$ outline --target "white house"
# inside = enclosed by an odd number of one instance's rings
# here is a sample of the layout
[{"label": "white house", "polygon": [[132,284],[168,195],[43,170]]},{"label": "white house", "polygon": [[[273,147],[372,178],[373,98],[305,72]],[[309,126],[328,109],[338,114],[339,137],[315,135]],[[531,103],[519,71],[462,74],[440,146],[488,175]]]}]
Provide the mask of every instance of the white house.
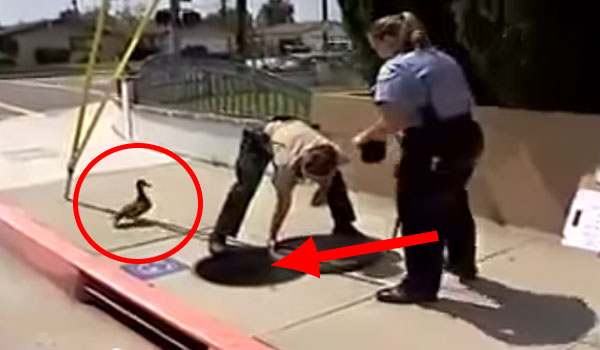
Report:
[{"label": "white house", "polygon": [[340,22],[304,22],[284,24],[258,29],[255,35],[254,41],[263,45],[268,52],[279,51],[283,45],[290,44],[302,44],[312,50],[317,51],[323,47],[323,34],[326,30],[328,38],[328,43],[335,48],[351,49],[351,42]]}]

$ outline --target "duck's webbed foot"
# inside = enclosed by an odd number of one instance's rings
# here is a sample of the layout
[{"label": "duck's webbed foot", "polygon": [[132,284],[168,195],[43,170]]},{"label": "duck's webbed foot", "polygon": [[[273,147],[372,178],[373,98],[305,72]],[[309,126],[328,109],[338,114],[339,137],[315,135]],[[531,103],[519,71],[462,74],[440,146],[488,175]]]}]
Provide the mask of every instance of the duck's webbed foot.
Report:
[{"label": "duck's webbed foot", "polygon": [[113,227],[117,229],[121,228],[121,219],[119,218],[115,218],[113,221]]}]

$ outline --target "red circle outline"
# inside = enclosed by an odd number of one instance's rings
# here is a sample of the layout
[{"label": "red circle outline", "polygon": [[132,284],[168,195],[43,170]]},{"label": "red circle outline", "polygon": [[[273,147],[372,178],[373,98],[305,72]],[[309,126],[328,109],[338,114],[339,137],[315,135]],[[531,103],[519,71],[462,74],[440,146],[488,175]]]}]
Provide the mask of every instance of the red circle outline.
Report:
[{"label": "red circle outline", "polygon": [[[167,258],[173,255],[182,249],[192,239],[198,228],[201,220],[203,209],[203,197],[201,187],[198,179],[189,165],[180,157],[173,152],[165,148],[156,145],[143,143],[131,143],[114,147],[105,151],[92,160],[86,167],[78,179],[74,192],[73,199],[73,209],[76,223],[83,236],[90,245],[100,253],[109,258],[123,263],[136,264],[146,264],[156,262]],[[94,166],[108,156],[120,151],[130,149],[140,149],[138,148],[151,150],[162,153],[172,158],[184,168],[193,181],[197,193],[198,203],[198,208],[195,220],[190,232],[186,235],[185,239],[172,249],[160,255],[154,257],[141,259],[134,259],[122,257],[112,253],[106,250],[99,245],[90,237],[81,220],[78,204],[80,191],[84,180]]]}]

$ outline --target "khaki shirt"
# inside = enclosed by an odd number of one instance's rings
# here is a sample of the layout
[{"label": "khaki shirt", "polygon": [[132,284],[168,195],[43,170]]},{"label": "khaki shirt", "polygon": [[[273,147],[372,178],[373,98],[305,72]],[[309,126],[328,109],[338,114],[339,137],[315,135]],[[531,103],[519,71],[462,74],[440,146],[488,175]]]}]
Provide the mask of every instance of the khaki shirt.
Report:
[{"label": "khaki shirt", "polygon": [[305,122],[298,120],[293,120],[289,121],[275,121],[268,123],[265,127],[265,132],[270,137],[273,150],[273,160],[274,168],[273,183],[279,195],[290,196],[299,178],[298,174],[296,173],[294,165],[304,153],[314,147],[324,145],[332,145],[338,152],[338,165],[342,165],[349,162],[348,156],[344,155],[339,146],[331,141]]}]

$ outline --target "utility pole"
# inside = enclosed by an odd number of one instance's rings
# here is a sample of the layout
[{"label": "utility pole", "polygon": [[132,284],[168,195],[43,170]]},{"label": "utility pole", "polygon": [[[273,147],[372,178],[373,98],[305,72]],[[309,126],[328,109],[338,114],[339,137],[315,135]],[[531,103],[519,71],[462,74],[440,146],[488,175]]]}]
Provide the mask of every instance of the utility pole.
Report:
[{"label": "utility pole", "polygon": [[179,22],[180,4],[180,0],[170,0],[170,7],[171,17],[170,30],[171,54],[178,54],[180,51],[180,42],[178,32]]},{"label": "utility pole", "polygon": [[247,38],[247,18],[248,14],[247,5],[247,0],[237,0],[237,32],[236,41],[238,53],[242,58],[246,58]]},{"label": "utility pole", "polygon": [[227,0],[221,0],[221,3],[220,14],[223,21],[225,23],[226,18],[227,4]]},{"label": "utility pole", "polygon": [[71,1],[73,9],[73,10],[75,13],[79,13],[79,9],[78,2],[77,0],[73,0]]},{"label": "utility pole", "polygon": [[329,47],[329,41],[328,28],[329,24],[328,17],[328,0],[321,0],[322,2],[322,29],[323,33],[322,34],[323,38],[322,49],[324,52],[328,51]]}]

